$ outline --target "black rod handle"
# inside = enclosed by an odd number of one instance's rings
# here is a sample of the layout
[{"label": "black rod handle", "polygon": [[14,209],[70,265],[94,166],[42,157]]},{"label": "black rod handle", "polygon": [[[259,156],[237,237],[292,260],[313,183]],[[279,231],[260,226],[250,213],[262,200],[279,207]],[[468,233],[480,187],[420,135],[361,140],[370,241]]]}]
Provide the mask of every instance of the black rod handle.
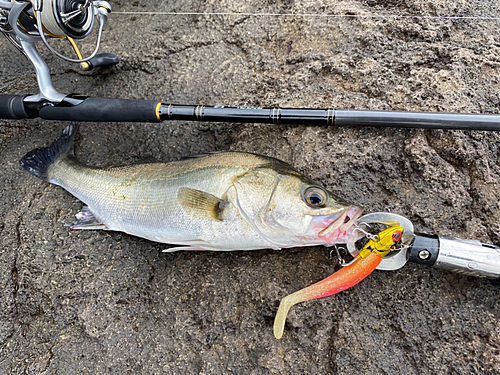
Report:
[{"label": "black rod handle", "polygon": [[0,95],[0,119],[19,119],[30,118],[30,116],[26,113],[23,100],[25,96],[13,95]]},{"label": "black rod handle", "polygon": [[157,115],[157,110],[160,102],[152,100],[136,100],[94,97],[83,98],[73,97],[66,97],[62,102],[55,105],[46,105],[39,109],[39,117],[51,120],[79,121],[100,122],[159,122],[160,118]]}]

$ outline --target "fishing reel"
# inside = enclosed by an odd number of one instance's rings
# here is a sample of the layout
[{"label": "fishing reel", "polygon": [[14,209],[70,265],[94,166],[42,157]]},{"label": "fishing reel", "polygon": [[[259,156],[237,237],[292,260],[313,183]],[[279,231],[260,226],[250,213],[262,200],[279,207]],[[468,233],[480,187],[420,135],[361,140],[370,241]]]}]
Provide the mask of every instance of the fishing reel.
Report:
[{"label": "fishing reel", "polygon": [[[50,51],[60,58],[69,62],[80,63],[80,69],[86,71],[90,70],[98,66],[108,66],[117,64],[119,60],[117,56],[109,53],[97,55],[101,40],[102,32],[112,7],[105,1],[97,0],[0,0],[0,30],[13,45],[30,60],[35,70],[40,93],[36,95],[31,95],[24,98],[22,102],[38,102],[47,101],[51,103],[59,103],[67,96],[57,92],[53,86],[48,67],[40,55],[36,47],[36,43],[41,41]],[[91,33],[96,19],[98,20],[99,28],[95,49],[89,56],[84,58],[80,52],[74,40],[86,38]],[[77,58],[70,58],[56,51],[48,42],[48,38],[64,38],[68,40],[76,54]]]},{"label": "fishing reel", "polygon": [[[14,46],[32,60],[27,52],[25,43],[35,43],[41,40],[47,48],[58,57],[70,62],[84,63],[96,56],[100,44],[103,28],[111,9],[110,5],[105,1],[99,0],[18,0],[12,1],[0,0],[0,30]],[[96,17],[99,22],[99,30],[95,50],[87,57],[83,59],[73,39],[82,39],[88,36],[92,31]],[[63,55],[55,50],[48,42],[47,38],[67,38],[74,48],[78,58],[74,59]],[[83,65],[82,70],[88,70]]]}]

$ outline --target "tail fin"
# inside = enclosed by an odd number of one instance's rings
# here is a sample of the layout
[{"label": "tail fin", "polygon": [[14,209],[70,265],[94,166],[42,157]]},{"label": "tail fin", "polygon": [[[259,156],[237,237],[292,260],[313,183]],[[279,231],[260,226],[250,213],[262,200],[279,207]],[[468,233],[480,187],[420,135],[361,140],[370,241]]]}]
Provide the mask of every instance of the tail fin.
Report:
[{"label": "tail fin", "polygon": [[60,136],[48,147],[34,149],[26,154],[20,161],[20,165],[29,172],[38,177],[48,182],[47,170],[61,156],[71,151],[72,147],[78,127],[78,123],[70,123],[70,125],[65,128]]}]

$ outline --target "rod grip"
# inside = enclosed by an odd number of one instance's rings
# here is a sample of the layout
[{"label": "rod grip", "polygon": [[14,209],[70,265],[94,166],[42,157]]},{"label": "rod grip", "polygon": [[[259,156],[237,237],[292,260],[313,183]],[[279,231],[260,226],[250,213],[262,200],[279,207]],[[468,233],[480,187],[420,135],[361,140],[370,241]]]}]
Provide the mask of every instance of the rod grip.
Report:
[{"label": "rod grip", "polygon": [[108,98],[91,97],[81,100],[76,100],[71,98],[67,98],[57,105],[47,105],[40,109],[39,113],[39,117],[50,120],[79,121],[88,122],[160,122],[157,112],[159,101],[149,100],[135,100]]},{"label": "rod grip", "polygon": [[19,119],[30,118],[30,116],[26,113],[23,100],[26,96],[12,95],[0,95],[0,118],[5,119]]}]

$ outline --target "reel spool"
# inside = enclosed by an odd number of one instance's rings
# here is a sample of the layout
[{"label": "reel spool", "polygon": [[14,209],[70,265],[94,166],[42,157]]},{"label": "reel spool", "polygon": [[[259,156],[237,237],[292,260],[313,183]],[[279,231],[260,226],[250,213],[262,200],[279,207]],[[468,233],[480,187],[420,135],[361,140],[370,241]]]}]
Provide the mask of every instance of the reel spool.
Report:
[{"label": "reel spool", "polygon": [[94,7],[91,0],[51,0],[44,1],[40,12],[42,24],[45,32],[51,36],[56,37],[70,37],[74,39],[83,39],[91,32],[94,21]]},{"label": "reel spool", "polygon": [[41,22],[44,32],[51,37],[58,38],[69,37],[75,39],[82,39],[89,35],[94,23],[95,9],[91,0],[51,0],[43,2],[40,10],[36,13],[31,5],[27,7],[19,14],[18,22],[22,29],[30,35],[39,35],[37,22],[37,18],[40,13],[41,17]]},{"label": "reel spool", "polygon": [[[101,41],[102,31],[108,15],[112,11],[110,6],[105,0],[36,0],[22,1],[15,1],[8,19],[13,32],[19,39],[29,42],[36,42],[41,40],[48,49],[58,57],[70,62],[81,63],[88,61],[96,55]],[[95,17],[99,22],[99,30],[95,49],[90,56],[83,59],[73,39],[82,39],[88,36],[92,30]],[[55,38],[67,38],[72,45],[79,59],[69,58],[56,51],[47,41],[47,36]],[[18,48],[24,49],[18,44]]]}]

